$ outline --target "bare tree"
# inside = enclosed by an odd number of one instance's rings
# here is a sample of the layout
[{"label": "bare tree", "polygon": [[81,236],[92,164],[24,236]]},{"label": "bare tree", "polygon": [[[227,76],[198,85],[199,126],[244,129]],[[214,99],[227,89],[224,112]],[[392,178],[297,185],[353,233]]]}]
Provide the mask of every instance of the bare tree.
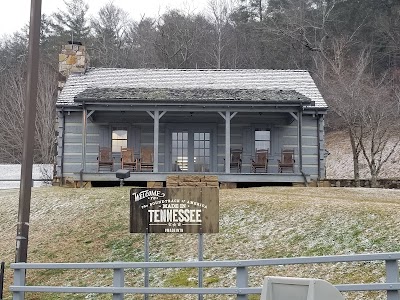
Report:
[{"label": "bare tree", "polygon": [[317,71],[318,79],[321,83],[323,92],[329,104],[330,108],[339,119],[334,123],[339,124],[339,129],[345,129],[349,135],[353,157],[353,166],[354,178],[358,187],[360,183],[360,156],[362,151],[361,142],[365,133],[364,126],[362,119],[363,111],[368,95],[364,94],[366,85],[366,74],[369,63],[367,50],[362,52],[357,57],[353,58],[350,53],[350,50],[352,42],[351,37],[343,37],[331,40],[331,47],[321,49],[316,59],[319,67]]},{"label": "bare tree", "polygon": [[42,63],[39,70],[38,93],[37,109],[36,128],[36,132],[35,136],[36,142],[36,161],[43,163],[53,163],[55,155],[56,130],[55,125],[55,106],[57,94],[57,72],[50,65]]},{"label": "bare tree", "polygon": [[400,143],[400,112],[395,94],[391,88],[391,84],[380,82],[376,83],[372,82],[368,87],[368,92],[369,96],[361,116],[364,129],[364,133],[360,141],[360,145],[362,150],[363,155],[366,160],[371,176],[371,187],[378,187],[377,180],[382,168],[388,161],[399,147]]},{"label": "bare tree", "polygon": [[0,111],[0,138],[2,142],[0,146],[1,157],[4,162],[20,163],[22,158],[23,134],[23,115],[24,105],[23,101],[25,93],[24,79],[25,75],[23,70],[22,63],[18,66],[15,66],[4,71],[0,79],[2,88],[0,97],[2,108]]},{"label": "bare tree", "polygon": [[388,161],[398,146],[400,135],[398,134],[400,126],[399,117],[399,109],[394,96],[393,84],[385,82],[384,78],[378,80],[371,73],[371,58],[369,48],[363,49],[356,58],[352,54],[352,36],[333,39],[331,40],[332,46],[326,50],[321,47],[319,67],[319,79],[322,85],[327,100],[330,107],[339,118],[338,123],[342,129],[346,129],[349,135],[353,154],[353,160],[354,178],[358,187],[360,176],[360,162],[361,154],[367,162],[370,172],[372,186],[376,186],[378,177],[383,165]]},{"label": "bare tree", "polygon": [[226,0],[209,0],[208,4],[211,15],[210,19],[213,24],[213,33],[214,31],[212,46],[211,55],[213,63],[212,64],[215,68],[220,69],[222,64],[222,56],[223,52],[228,45],[227,36],[227,27],[229,27],[229,16],[231,12],[230,9],[229,2]]},{"label": "bare tree", "polygon": [[105,67],[127,67],[127,63],[129,55],[129,47],[126,45],[127,41],[128,15],[125,11],[110,2],[100,9],[97,17],[91,20],[91,24],[94,32],[92,54],[92,64]]},{"label": "bare tree", "polygon": [[[0,138],[2,142],[0,146],[0,158],[4,161],[9,162],[20,163],[22,158],[23,136],[23,114],[25,107],[25,64],[21,62],[20,65],[16,66],[12,69],[8,69],[0,78],[3,89],[1,90],[0,99],[2,106],[0,113]],[[51,67],[41,64],[40,69],[38,88],[37,115],[36,121],[35,144],[31,146],[35,148],[34,161],[38,163],[52,163],[54,158],[55,127],[54,123],[55,111],[55,104],[57,84],[56,78],[57,74]]]}]

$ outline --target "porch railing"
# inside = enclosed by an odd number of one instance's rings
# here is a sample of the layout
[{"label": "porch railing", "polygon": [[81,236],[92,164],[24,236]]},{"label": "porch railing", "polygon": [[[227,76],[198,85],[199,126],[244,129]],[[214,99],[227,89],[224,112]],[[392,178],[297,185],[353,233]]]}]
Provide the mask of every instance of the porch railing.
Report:
[{"label": "porch railing", "polygon": [[[400,300],[399,291],[400,290],[398,260],[400,259],[400,253],[382,253],[380,254],[368,254],[312,257],[279,258],[275,259],[220,261],[176,262],[131,262],[87,263],[12,263],[10,268],[14,270],[14,284],[10,287],[14,300],[23,300],[25,292],[54,293],[88,293],[113,294],[113,300],[123,299],[124,294],[194,294],[198,295],[211,294],[225,294],[236,295],[236,299],[241,300],[248,299],[249,294],[261,294],[262,287],[248,287],[249,267],[308,264],[365,262],[378,261],[384,261],[386,270],[386,283],[366,283],[342,284],[334,285],[342,292],[369,291],[386,291],[388,300]],[[125,269],[145,269],[147,268],[236,268],[236,287],[201,287],[195,288],[125,287]],[[63,286],[38,286],[26,285],[25,278],[26,270],[34,269],[85,269],[89,270],[98,269],[106,269],[113,270],[113,286],[96,287],[92,286],[81,287]]]}]

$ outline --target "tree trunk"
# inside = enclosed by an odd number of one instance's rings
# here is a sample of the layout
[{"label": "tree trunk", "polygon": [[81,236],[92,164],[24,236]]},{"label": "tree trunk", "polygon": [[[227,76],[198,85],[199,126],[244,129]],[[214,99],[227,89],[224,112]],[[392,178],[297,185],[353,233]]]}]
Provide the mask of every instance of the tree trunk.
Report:
[{"label": "tree trunk", "polygon": [[353,135],[350,129],[349,128],[349,133],[352,150],[353,156],[353,170],[354,174],[355,186],[358,187],[360,186],[360,177],[359,158],[359,153],[357,145]]},{"label": "tree trunk", "polygon": [[373,176],[371,173],[371,187],[373,188],[375,188],[379,187],[378,182],[377,176],[374,174]]},{"label": "tree trunk", "polygon": [[371,177],[371,187],[375,188],[378,187],[378,176],[379,172],[375,162],[374,159],[372,159],[370,165],[369,165]]}]

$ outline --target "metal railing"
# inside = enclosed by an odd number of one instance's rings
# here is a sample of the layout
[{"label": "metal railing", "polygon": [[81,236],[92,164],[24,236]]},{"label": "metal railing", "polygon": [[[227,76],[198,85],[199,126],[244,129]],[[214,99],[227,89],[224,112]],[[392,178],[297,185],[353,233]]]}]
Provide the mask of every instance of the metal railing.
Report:
[{"label": "metal railing", "polygon": [[[34,179],[32,179],[32,187],[33,187],[35,182],[46,182],[51,183],[52,181],[52,179],[38,178]],[[20,182],[21,180],[22,179],[17,179],[11,178],[13,179],[6,178],[8,179],[1,179],[0,177],[0,183],[5,182]],[[3,187],[6,189],[11,188],[19,188],[19,184],[18,186],[7,187]]]},{"label": "metal railing", "polygon": [[[122,300],[125,294],[193,294],[197,295],[212,294],[223,294],[236,295],[237,300],[248,299],[249,294],[261,294],[262,287],[249,287],[248,280],[249,276],[248,267],[309,264],[334,263],[344,263],[380,261],[385,262],[386,274],[386,283],[342,284],[334,285],[342,292],[369,291],[387,291],[387,300],[400,300],[399,291],[400,290],[398,260],[400,259],[400,253],[383,253],[377,254],[342,255],[336,256],[303,257],[268,259],[253,260],[219,261],[175,262],[131,262],[89,263],[12,263],[10,268],[14,270],[14,283],[10,288],[14,300],[23,300],[25,292],[56,293],[89,293],[112,294],[114,300]],[[125,287],[125,269],[145,269],[147,268],[236,268],[236,287],[206,287],[191,288]],[[33,269],[106,269],[113,270],[113,286],[94,287],[50,286],[39,286],[25,285],[25,271]]]},{"label": "metal railing", "polygon": [[[11,179],[7,178],[1,179],[0,177],[0,182],[17,182],[22,180],[20,179]],[[33,183],[35,181],[47,181],[51,182],[52,180],[53,179],[39,178],[35,178],[37,179],[32,179]]]}]

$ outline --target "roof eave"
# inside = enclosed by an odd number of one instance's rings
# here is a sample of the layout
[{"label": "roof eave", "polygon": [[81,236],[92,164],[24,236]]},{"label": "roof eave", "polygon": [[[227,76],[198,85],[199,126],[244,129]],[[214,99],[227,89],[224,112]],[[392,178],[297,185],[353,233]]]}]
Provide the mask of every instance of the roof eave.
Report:
[{"label": "roof eave", "polygon": [[206,99],[198,100],[178,99],[180,100],[174,99],[150,100],[128,99],[108,99],[105,101],[100,101],[96,99],[80,98],[75,98],[73,103],[83,103],[86,105],[108,106],[117,104],[122,106],[125,105],[139,104],[152,106],[157,105],[179,106],[186,105],[195,105],[212,106],[224,104],[243,106],[241,105],[261,106],[259,105],[266,106],[264,105],[271,106],[279,105],[290,106],[302,106],[315,105],[315,102],[308,99],[294,100],[238,100],[228,99],[224,100],[220,99]]}]

